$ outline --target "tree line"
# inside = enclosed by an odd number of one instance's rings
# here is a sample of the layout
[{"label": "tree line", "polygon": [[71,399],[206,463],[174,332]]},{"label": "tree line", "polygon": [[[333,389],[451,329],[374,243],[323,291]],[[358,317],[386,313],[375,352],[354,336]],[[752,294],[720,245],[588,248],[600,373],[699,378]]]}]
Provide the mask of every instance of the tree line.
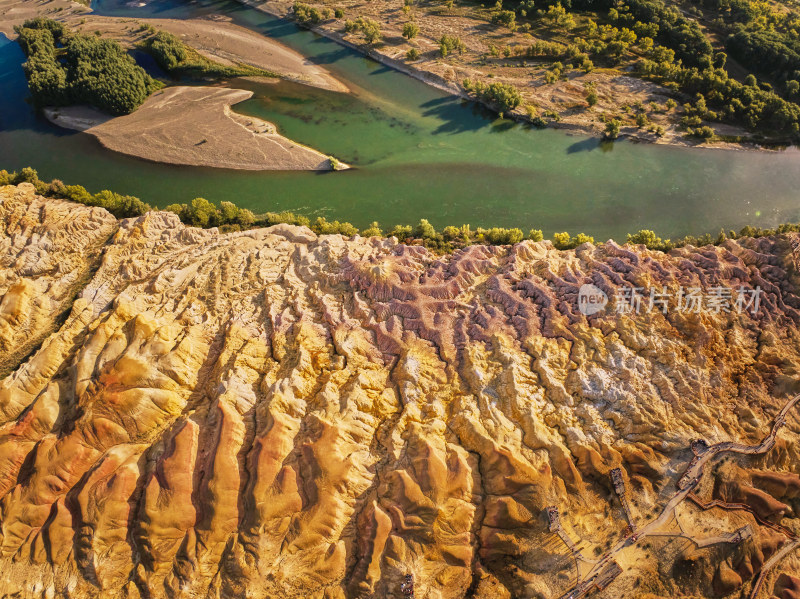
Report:
[{"label": "tree line", "polygon": [[[448,252],[474,244],[511,245],[527,239],[537,242],[545,239],[541,229],[531,229],[526,236],[521,229],[496,227],[472,229],[470,225],[448,226],[439,231],[426,219],[420,219],[417,225],[396,225],[385,232],[376,221],[361,230],[350,223],[318,217],[312,222],[309,217],[288,211],[255,215],[249,210],[224,201],[218,206],[203,198],[196,198],[187,204],[172,204],[164,209],[177,214],[183,224],[202,228],[219,227],[222,232],[236,231],[285,224],[306,226],[319,235],[338,234],[350,237],[359,234],[366,237],[377,236],[393,236],[406,243],[419,243],[437,252]],[[105,208],[117,218],[139,217],[154,208],[134,196],[123,195],[107,190],[92,194],[80,185],[65,185],[62,181],[55,179],[48,183],[40,179],[36,170],[28,167],[16,172],[0,171],[0,186],[31,183],[38,194],[48,198],[64,199],[85,205]],[[747,226],[738,231],[722,231],[717,235],[686,236],[675,240],[663,239],[649,229],[627,235],[627,243],[644,245],[649,249],[665,252],[689,245],[697,247],[722,244],[728,239],[737,239],[741,237],[760,237],[800,231],[800,223],[786,223],[774,228],[761,228]],[[573,236],[566,232],[557,232],[552,235],[553,247],[563,250],[575,248],[585,243],[595,243],[594,237],[581,233]]]}]

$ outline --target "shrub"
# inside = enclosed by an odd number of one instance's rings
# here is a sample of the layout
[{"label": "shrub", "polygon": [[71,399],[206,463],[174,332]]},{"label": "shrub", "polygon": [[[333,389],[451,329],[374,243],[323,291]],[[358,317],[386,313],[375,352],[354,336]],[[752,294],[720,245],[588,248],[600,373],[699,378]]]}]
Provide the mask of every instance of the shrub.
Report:
[{"label": "shrub", "polygon": [[369,227],[361,231],[361,235],[365,237],[382,236],[384,235],[377,221],[373,221]]},{"label": "shrub", "polygon": [[402,32],[402,36],[409,40],[413,39],[419,34],[420,28],[416,23],[412,22],[408,22],[404,24]]},{"label": "shrub", "polygon": [[415,48],[410,48],[406,53],[406,60],[411,61],[415,61],[419,59],[420,57],[420,52]]},{"label": "shrub", "polygon": [[513,228],[509,229],[503,228],[490,228],[484,234],[484,238],[489,244],[496,245],[510,245],[518,243],[522,241],[524,237],[522,230],[518,228]]},{"label": "shrub", "polygon": [[323,217],[318,217],[310,228],[319,235],[338,234],[350,237],[358,233],[358,229],[348,222],[339,222],[338,220],[328,221]]},{"label": "shrub", "polygon": [[554,246],[558,249],[568,249],[570,241],[570,236],[568,232],[562,232],[558,233],[553,233],[553,242]]},{"label": "shrub", "polygon": [[334,15],[336,19],[341,19],[345,16],[345,12],[343,8],[336,8],[334,11]]},{"label": "shrub", "polygon": [[583,233],[580,233],[574,237],[570,237],[569,233],[565,232],[554,233],[553,238],[553,245],[558,249],[562,250],[575,248],[584,243],[594,243],[594,238]]},{"label": "shrub", "polygon": [[447,226],[443,229],[442,234],[443,238],[447,241],[453,241],[460,237],[460,231],[458,227],[452,226]]},{"label": "shrub", "polygon": [[607,139],[615,139],[619,136],[621,124],[619,120],[615,119],[610,119],[606,124],[604,132],[604,137]]},{"label": "shrub", "polygon": [[370,44],[378,41],[381,36],[380,26],[378,22],[368,18],[359,17],[355,20],[349,20],[345,22],[345,31],[349,33],[361,33],[367,43]]},{"label": "shrub", "polygon": [[444,57],[457,51],[460,55],[466,50],[466,46],[459,37],[445,34],[439,39],[440,51],[441,56]]},{"label": "shrub", "polygon": [[688,130],[689,134],[695,137],[698,137],[703,139],[707,139],[712,138],[714,134],[712,129],[708,126],[703,126]]},{"label": "shrub", "polygon": [[531,241],[538,242],[543,240],[543,234],[542,230],[538,229],[530,229],[528,237]]},{"label": "shrub", "polygon": [[323,16],[318,9],[309,5],[299,2],[295,2],[292,8],[292,10],[295,20],[302,24],[313,25],[319,23],[323,18]]},{"label": "shrub", "polygon": [[265,214],[261,220],[255,223],[261,226],[272,226],[278,224],[287,224],[310,227],[310,221],[308,217],[294,214],[294,213],[287,211],[282,212],[278,213],[269,212]]},{"label": "shrub", "polygon": [[584,86],[587,93],[586,99],[589,106],[595,106],[598,101],[598,96],[596,90],[596,86],[594,82],[590,82],[585,84]]},{"label": "shrub", "polygon": [[659,237],[651,230],[641,230],[634,235],[628,234],[627,239],[627,244],[640,244],[652,250],[667,251],[675,246],[669,239],[663,240]]},{"label": "shrub", "polygon": [[389,236],[393,236],[398,238],[400,240],[404,240],[412,235],[413,228],[409,225],[395,225],[389,232]]},{"label": "shrub", "polygon": [[436,237],[436,232],[435,228],[431,225],[427,219],[421,219],[417,225],[413,230],[413,235],[420,238],[425,239],[431,239]]}]

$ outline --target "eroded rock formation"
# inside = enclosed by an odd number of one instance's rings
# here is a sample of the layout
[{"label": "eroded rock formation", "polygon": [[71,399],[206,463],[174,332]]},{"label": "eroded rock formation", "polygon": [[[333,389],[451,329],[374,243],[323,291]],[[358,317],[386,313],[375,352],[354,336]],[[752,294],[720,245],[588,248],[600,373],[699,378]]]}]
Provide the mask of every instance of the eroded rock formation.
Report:
[{"label": "eroded rock formation", "polygon": [[[796,236],[729,241],[719,247],[679,249],[669,255],[608,243],[561,253],[546,242],[525,242],[509,248],[474,246],[446,257],[384,239],[317,237],[307,229],[287,226],[229,234],[184,227],[172,213],[155,213],[117,223],[101,210],[36,198],[30,185],[0,189],[4,277],[0,305],[0,348],[13,363],[0,394],[0,597],[399,597],[404,575],[413,574],[417,598],[559,597],[575,583],[575,559],[548,523],[545,507],[558,506],[563,532],[587,555],[598,555],[625,533],[626,516],[609,480],[610,469],[621,468],[635,521],[646,522],[673,492],[694,439],[759,443],[789,395],[800,391]],[[627,560],[605,597],[645,592],[668,598],[681,593],[682,572],[704,563],[691,592],[709,597],[747,586],[781,541],[749,513],[702,510],[686,503],[679,514],[687,535],[700,538],[711,514],[725,531],[750,523],[755,536],[732,550],[720,545],[685,552],[672,541]],[[762,493],[787,509],[768,503],[764,517],[792,528],[798,491],[797,414],[791,413],[776,448],[764,457],[741,458],[749,476],[724,496],[746,501]],[[673,304],[679,288],[761,290],[759,310],[680,311]],[[633,287],[671,294],[667,308],[619,314],[620,290]],[[606,310],[587,317],[578,310],[578,289],[589,282],[612,298]],[[777,594],[794,597],[798,562],[791,554],[781,564]],[[32,308],[37,302],[72,306],[65,322]],[[41,347],[21,345],[33,335],[46,335]]]}]

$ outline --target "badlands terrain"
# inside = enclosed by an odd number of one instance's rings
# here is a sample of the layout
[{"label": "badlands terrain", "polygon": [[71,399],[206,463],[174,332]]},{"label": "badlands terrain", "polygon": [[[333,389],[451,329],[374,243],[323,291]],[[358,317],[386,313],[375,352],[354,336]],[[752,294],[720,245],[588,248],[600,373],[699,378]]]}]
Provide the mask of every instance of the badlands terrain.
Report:
[{"label": "badlands terrain", "polygon": [[[800,493],[797,412],[791,399],[800,391],[798,235],[791,234],[660,253],[610,242],[557,252],[549,242],[524,242],[511,247],[472,246],[443,257],[390,239],[314,235],[308,228],[285,226],[229,234],[186,227],[170,212],[119,221],[103,210],[37,197],[31,184],[0,188],[0,364],[6,377],[0,383],[0,596],[24,598],[209,597],[333,598],[402,597],[401,585],[410,574],[416,598],[558,598],[572,591],[600,597],[800,597],[800,561],[796,555]],[[616,313],[618,290],[633,287],[675,292],[680,288],[763,290],[757,310],[648,311]],[[606,309],[587,317],[577,309],[578,288],[592,282],[612,299]]]}]

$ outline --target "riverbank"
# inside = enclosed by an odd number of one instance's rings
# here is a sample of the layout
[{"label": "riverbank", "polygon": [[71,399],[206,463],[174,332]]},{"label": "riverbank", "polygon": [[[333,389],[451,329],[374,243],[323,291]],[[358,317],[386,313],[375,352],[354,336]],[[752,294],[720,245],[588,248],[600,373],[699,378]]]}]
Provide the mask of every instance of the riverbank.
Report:
[{"label": "riverbank", "polygon": [[[329,5],[344,8],[346,20],[362,16],[378,20],[381,30],[381,41],[373,45],[358,43],[358,38],[346,32],[341,19],[330,19],[314,25],[302,24],[312,31],[443,91],[493,107],[465,91],[461,83],[467,78],[485,83],[504,83],[518,87],[524,102],[506,115],[516,120],[574,133],[603,137],[606,120],[623,118],[618,139],[681,147],[772,152],[785,147],[780,144],[764,144],[745,129],[730,124],[714,123],[715,137],[711,140],[688,136],[678,125],[683,112],[682,103],[691,100],[688,96],[630,75],[623,69],[597,68],[588,73],[577,70],[569,71],[555,82],[547,82],[547,65],[540,60],[516,61],[503,56],[498,45],[502,40],[509,44],[506,48],[531,42],[530,34],[500,35],[486,24],[465,17],[467,9],[454,8],[447,11],[435,8],[425,14],[425,21],[416,37],[409,41],[402,36],[403,24],[414,18],[412,11],[384,10],[380,6],[358,0],[349,0]],[[276,17],[292,19],[293,0],[236,0],[242,4]],[[465,53],[453,53],[445,59],[439,53],[439,35],[461,34]],[[637,105],[643,107],[647,117],[647,126],[632,125]],[[591,107],[586,100],[588,87],[597,92],[597,104]],[[418,49],[419,59],[411,61],[407,59],[406,50]],[[486,59],[486,47],[499,52],[495,58]],[[667,108],[670,99],[677,103],[677,108]]]},{"label": "riverbank", "polygon": [[[84,106],[76,106],[46,109],[45,114],[50,121],[59,126],[84,132],[93,136],[107,149],[144,159],[168,164],[249,170],[329,170],[333,169],[330,157],[279,135],[272,124],[259,119],[237,114],[230,107],[251,97],[251,91],[227,88],[174,86],[154,93],[132,114],[114,118]],[[349,168],[339,163],[336,168]]]}]

